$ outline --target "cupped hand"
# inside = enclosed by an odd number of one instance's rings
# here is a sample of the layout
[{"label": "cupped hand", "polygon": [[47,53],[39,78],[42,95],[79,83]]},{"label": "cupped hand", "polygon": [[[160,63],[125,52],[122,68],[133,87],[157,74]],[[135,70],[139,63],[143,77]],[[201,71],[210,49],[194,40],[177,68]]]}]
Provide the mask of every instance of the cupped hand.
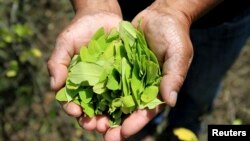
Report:
[{"label": "cupped hand", "polygon": [[[100,27],[104,27],[105,31],[109,31],[112,27],[118,27],[119,22],[122,20],[121,12],[119,7],[115,7],[105,10],[105,4],[99,9],[96,7],[88,7],[78,10],[74,18],[71,22],[63,31],[57,38],[55,47],[48,61],[48,69],[51,76],[51,88],[56,91],[57,91],[64,86],[67,76],[67,72],[68,72],[67,68],[70,62],[73,55],[78,53],[81,46],[87,44],[92,36]],[[83,116],[82,110],[80,106],[72,102],[68,103],[63,103],[61,104],[63,108],[67,114],[73,117],[78,117],[80,125],[87,130],[91,130],[96,129],[100,132],[105,132],[108,127],[108,119],[102,116],[98,117],[88,118]],[[99,2],[99,7],[101,4]],[[115,6],[118,4],[113,4]],[[114,11],[109,11],[111,9]],[[101,124],[97,123],[101,122]]]},{"label": "cupped hand", "polygon": [[[181,12],[166,8],[161,9],[153,4],[153,5],[143,11],[137,15],[133,21],[134,26],[138,26],[138,23],[141,19],[141,26],[143,30],[147,40],[148,44],[151,49],[156,55],[161,65],[162,69],[163,76],[160,85],[160,91],[162,99],[166,102],[166,104],[172,107],[176,105],[175,104],[177,99],[177,94],[181,87],[183,83],[189,68],[192,59],[193,53],[192,45],[190,39],[189,34],[190,22],[186,16]],[[106,132],[105,137],[106,140],[113,141],[128,137],[135,134],[139,131],[157,114],[161,111],[159,106],[158,108],[151,110],[139,110],[133,113],[127,118],[124,121],[120,128],[116,129],[110,129]],[[114,135],[118,135],[115,138]]]}]

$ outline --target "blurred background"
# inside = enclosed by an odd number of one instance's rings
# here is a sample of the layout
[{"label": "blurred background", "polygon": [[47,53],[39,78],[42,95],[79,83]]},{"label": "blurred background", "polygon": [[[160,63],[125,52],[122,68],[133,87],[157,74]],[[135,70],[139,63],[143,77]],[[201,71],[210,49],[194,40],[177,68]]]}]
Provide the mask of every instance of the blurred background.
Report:
[{"label": "blurred background", "polygon": [[[79,127],[75,119],[68,116],[64,113],[59,105],[54,98],[54,92],[50,91],[49,82],[49,76],[46,64],[55,43],[56,38],[59,33],[70,21],[74,15],[74,13],[69,0],[41,0],[37,1],[31,0],[0,0],[0,141],[43,141],[47,140],[60,141],[101,141],[101,135],[95,132],[91,133],[85,131]],[[229,71],[223,82],[222,89],[215,102],[213,112],[203,117],[203,124],[202,132],[200,136],[201,141],[206,141],[207,124],[250,124],[250,41],[248,41],[238,59]],[[157,130],[159,133],[161,130]]]}]

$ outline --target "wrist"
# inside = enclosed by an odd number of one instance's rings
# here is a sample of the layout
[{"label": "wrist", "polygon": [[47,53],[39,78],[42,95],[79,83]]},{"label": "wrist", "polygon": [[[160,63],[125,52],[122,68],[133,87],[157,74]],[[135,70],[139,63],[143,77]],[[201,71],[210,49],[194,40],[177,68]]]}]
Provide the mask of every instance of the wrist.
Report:
[{"label": "wrist", "polygon": [[188,24],[191,25],[191,24],[217,5],[221,2],[224,0],[221,0],[181,0],[155,0],[155,2],[148,8],[160,10],[164,12],[171,12],[183,19],[186,19]]},{"label": "wrist", "polygon": [[76,13],[94,13],[100,11],[111,13],[112,13],[121,17],[122,16],[120,7],[117,0],[71,0],[71,2]]}]

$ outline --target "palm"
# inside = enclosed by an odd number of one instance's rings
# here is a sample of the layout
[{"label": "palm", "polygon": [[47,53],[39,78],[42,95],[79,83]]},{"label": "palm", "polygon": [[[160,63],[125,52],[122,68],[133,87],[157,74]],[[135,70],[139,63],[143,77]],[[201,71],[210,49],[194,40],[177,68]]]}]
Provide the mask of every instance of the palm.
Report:
[{"label": "palm", "polygon": [[161,82],[161,91],[162,97],[168,104],[173,106],[175,104],[170,102],[170,100],[168,96],[171,91],[175,91],[178,92],[184,80],[190,64],[192,59],[192,46],[189,35],[189,27],[187,23],[183,22],[183,20],[177,16],[170,13],[161,13],[160,11],[150,10],[144,10],[137,16],[133,22],[137,21],[138,19],[142,18],[142,27],[144,31],[147,40],[150,48],[156,55],[161,65],[162,65],[163,79]]},{"label": "palm", "polygon": [[[108,30],[114,27],[117,27],[119,22],[121,21],[121,17],[112,13],[100,11],[101,12],[89,13],[78,13],[72,21],[70,25],[57,37],[56,45],[48,62],[48,68],[52,77],[51,80],[51,88],[57,91],[64,85],[67,75],[67,68],[73,55],[78,53],[81,46],[86,45],[89,41],[93,34],[98,28],[103,27]],[[66,112],[70,115],[75,117],[79,117],[82,113],[81,108],[77,105],[72,103],[68,103],[63,105]]]},{"label": "palm", "polygon": [[[104,27],[107,31],[114,27],[117,27],[121,19],[119,16],[109,13],[95,13],[91,15],[81,16],[79,19],[77,15],[73,21],[72,19],[72,22],[62,33],[59,37],[61,36],[62,42],[69,42],[65,44],[72,44],[67,47],[71,47],[70,48],[74,47],[76,52],[74,53],[78,53],[77,52],[81,46],[88,43],[91,37],[96,30],[101,27]],[[63,41],[63,38],[64,39],[66,40]]]}]

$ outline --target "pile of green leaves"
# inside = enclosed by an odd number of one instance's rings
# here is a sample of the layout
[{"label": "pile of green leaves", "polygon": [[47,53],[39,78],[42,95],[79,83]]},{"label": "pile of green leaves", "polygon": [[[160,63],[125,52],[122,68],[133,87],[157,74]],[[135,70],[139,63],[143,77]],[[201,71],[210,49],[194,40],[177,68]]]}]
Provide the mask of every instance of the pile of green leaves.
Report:
[{"label": "pile of green leaves", "polygon": [[81,48],[80,54],[74,56],[68,69],[68,77],[66,81],[66,85],[61,90],[57,92],[56,97],[57,101],[72,101],[80,105],[87,116],[92,117],[95,115],[101,115],[106,114],[109,118],[111,127],[118,125],[122,122],[122,117],[138,109],[148,108],[151,109],[162,103],[157,97],[159,92],[159,85],[161,77],[160,67],[156,57],[148,47],[142,31],[141,29],[133,27],[131,23],[126,21],[121,21],[118,32],[114,27],[109,33],[105,33],[104,28],[100,28],[94,35],[88,45]]}]

